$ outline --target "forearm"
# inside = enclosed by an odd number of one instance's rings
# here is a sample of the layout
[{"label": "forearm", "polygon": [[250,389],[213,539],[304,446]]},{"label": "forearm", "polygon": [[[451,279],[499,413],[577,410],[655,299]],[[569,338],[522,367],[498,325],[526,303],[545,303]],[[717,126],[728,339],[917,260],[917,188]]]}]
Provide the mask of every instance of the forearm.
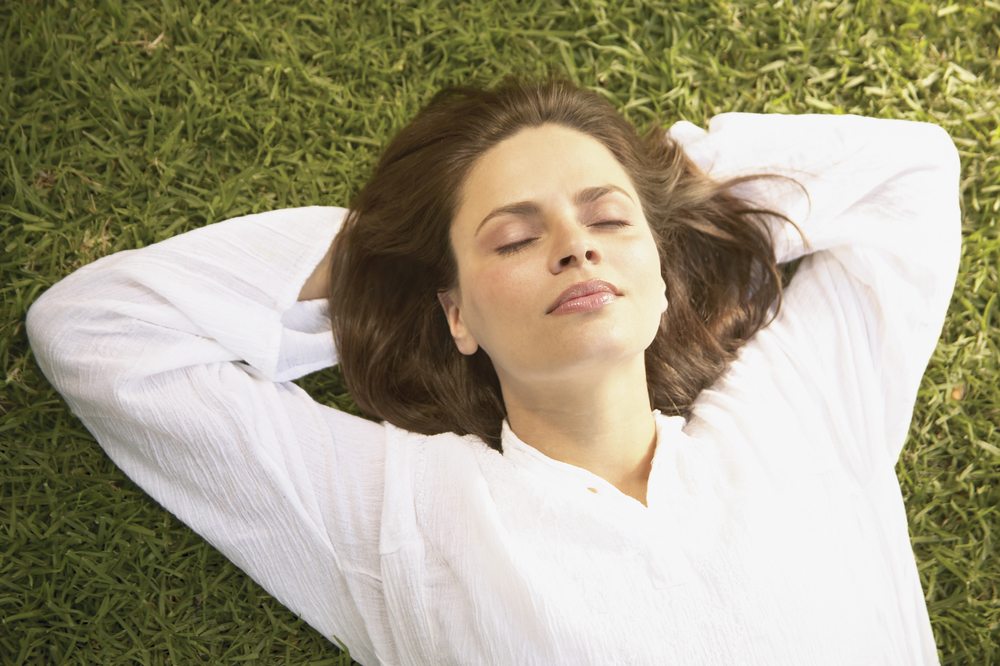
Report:
[{"label": "forearm", "polygon": [[739,191],[763,206],[786,214],[802,228],[810,244],[805,248],[797,232],[785,225],[776,233],[776,251],[779,262],[793,260],[802,254],[831,248],[864,245],[920,263],[920,255],[930,249],[937,255],[938,237],[955,235],[948,222],[957,193],[958,154],[949,136],[940,127],[927,123],[844,115],[803,114],[799,115],[727,113],[712,117],[707,132],[689,123],[679,123],[671,131],[698,165],[717,179],[757,173],[775,173],[790,176],[805,188],[807,195],[791,182],[768,180],[741,185]]},{"label": "forearm", "polygon": [[[27,315],[29,337],[44,370],[59,390],[86,401],[94,397],[93,378],[100,378],[106,388],[181,367],[196,364],[240,360],[273,381],[285,381],[336,363],[330,332],[303,320],[310,306],[293,308],[309,269],[322,262],[315,257],[331,244],[344,209],[328,207],[310,207],[267,212],[211,224],[145,247],[105,257],[61,279],[34,302]],[[101,353],[93,353],[94,345],[101,345]]]}]

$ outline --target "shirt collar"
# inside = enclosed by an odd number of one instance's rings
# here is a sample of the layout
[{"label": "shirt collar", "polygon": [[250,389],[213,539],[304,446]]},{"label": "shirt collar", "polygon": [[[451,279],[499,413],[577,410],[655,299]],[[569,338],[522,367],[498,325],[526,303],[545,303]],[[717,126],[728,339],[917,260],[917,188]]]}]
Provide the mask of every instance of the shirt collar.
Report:
[{"label": "shirt collar", "polygon": [[[502,424],[501,443],[504,457],[516,465],[544,470],[554,478],[576,486],[584,485],[598,489],[603,486],[607,490],[614,486],[601,477],[584,468],[551,458],[536,448],[520,439],[512,430],[505,417]],[[657,431],[657,444],[653,454],[651,476],[655,473],[657,459],[666,456],[663,452],[676,444],[679,438],[683,436],[682,429],[686,422],[682,416],[667,416],[662,414],[659,409],[653,409],[652,413],[655,420]]]}]

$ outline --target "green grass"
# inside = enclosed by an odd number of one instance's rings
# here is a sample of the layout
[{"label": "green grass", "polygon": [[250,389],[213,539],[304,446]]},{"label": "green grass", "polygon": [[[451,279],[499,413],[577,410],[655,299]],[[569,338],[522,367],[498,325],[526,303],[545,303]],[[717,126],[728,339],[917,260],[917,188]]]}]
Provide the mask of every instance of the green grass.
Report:
[{"label": "green grass", "polygon": [[[343,205],[364,180],[383,142],[444,84],[471,81],[490,83],[513,71],[537,74],[552,66],[604,94],[637,124],[685,118],[701,125],[720,111],[841,112],[932,121],[948,129],[962,153],[965,244],[961,270],[945,331],[922,385],[908,443],[897,467],[934,631],[943,664],[1000,664],[1000,568],[996,535],[1000,476],[998,291],[1000,183],[1000,1],[927,4],[918,0],[875,2],[606,2],[539,0],[511,3],[374,1],[319,3],[140,3],[22,1],[2,4],[0,246],[2,392],[0,402],[0,663],[350,663],[344,656],[122,476],[43,378],[31,356],[24,330],[25,311],[40,293],[59,278],[107,253],[141,246],[235,215],[295,205]],[[333,373],[317,373],[299,382],[321,401],[344,400]]]}]

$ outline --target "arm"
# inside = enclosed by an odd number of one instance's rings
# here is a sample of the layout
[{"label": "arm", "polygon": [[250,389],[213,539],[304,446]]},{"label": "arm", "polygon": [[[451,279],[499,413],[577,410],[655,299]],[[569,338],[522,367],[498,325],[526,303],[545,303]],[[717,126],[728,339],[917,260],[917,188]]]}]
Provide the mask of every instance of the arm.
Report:
[{"label": "arm", "polygon": [[309,273],[321,262],[346,210],[311,206],[246,216],[199,228],[141,249],[118,252],[81,268],[49,288],[27,311],[27,333],[40,368],[112,460],[153,498],[204,537],[278,599],[330,639],[338,638],[362,662],[372,662],[383,633],[378,538],[383,486],[384,430],[381,425],[320,405],[290,380],[336,363],[325,300],[295,301]]},{"label": "arm", "polygon": [[[762,182],[741,185],[741,194],[785,213],[802,228],[810,244],[804,245],[791,225],[774,226],[776,254],[780,263],[808,254],[786,293],[780,316],[745,347],[731,374],[716,388],[776,422],[802,421],[799,431],[790,426],[783,434],[830,440],[830,445],[856,472],[874,465],[894,464],[905,441],[919,384],[942,327],[957,271],[960,250],[959,155],[946,131],[934,124],[853,116],[726,113],[712,118],[707,133],[688,122],[677,123],[670,131],[701,169],[718,178],[761,172],[780,173],[794,177],[806,188],[807,196],[793,186]],[[720,401],[709,391],[702,416],[717,418]]]}]

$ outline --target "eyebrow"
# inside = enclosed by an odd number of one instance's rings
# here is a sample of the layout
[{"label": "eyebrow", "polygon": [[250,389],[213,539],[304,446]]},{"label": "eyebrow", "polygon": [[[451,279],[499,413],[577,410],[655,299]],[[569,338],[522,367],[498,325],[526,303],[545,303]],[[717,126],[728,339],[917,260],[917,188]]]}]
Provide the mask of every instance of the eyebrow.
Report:
[{"label": "eyebrow", "polygon": [[[504,214],[511,214],[523,216],[539,213],[539,206],[533,201],[522,201],[501,206],[491,211],[479,224],[475,232],[474,236],[478,234],[480,229],[491,219]],[[573,202],[578,207],[585,204],[593,202],[614,191],[620,192],[632,201],[632,197],[622,188],[612,184],[583,188],[574,195]]]}]

